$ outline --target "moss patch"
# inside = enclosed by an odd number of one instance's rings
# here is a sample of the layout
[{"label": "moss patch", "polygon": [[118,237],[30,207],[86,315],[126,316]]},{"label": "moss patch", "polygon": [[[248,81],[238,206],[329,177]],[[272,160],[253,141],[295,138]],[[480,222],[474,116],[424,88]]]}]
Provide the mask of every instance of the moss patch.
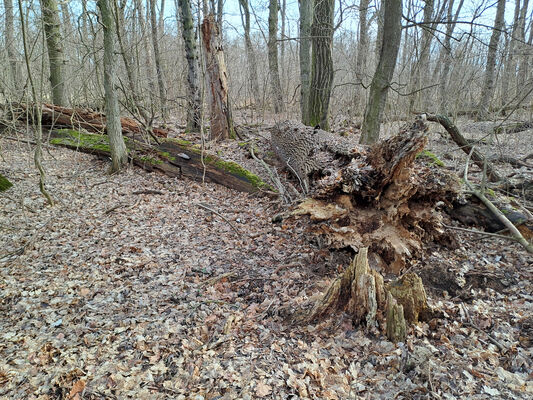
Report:
[{"label": "moss patch", "polygon": [[440,167],[444,167],[445,165],[436,155],[428,150],[424,150],[416,156],[417,160],[419,158],[429,160],[431,163]]},{"label": "moss patch", "polygon": [[174,161],[176,160],[176,157],[172,156],[169,152],[161,151],[157,153],[159,154],[159,156],[167,160]]},{"label": "moss patch", "polygon": [[6,191],[8,189],[14,185],[6,178],[1,174],[0,175],[0,192]]},{"label": "moss patch", "polygon": [[110,152],[109,142],[107,136],[94,134],[85,134],[75,130],[69,129],[59,129],[54,132],[62,137],[57,137],[50,140],[51,144],[85,148],[97,150],[99,151]]},{"label": "moss patch", "polygon": [[[239,176],[244,178],[254,187],[258,189],[265,188],[269,188],[270,189],[269,185],[264,182],[261,178],[247,170],[238,164],[234,162],[230,161],[216,160],[213,164],[218,168],[222,169],[236,176]],[[212,160],[207,161],[207,157],[205,161],[212,162]]]}]

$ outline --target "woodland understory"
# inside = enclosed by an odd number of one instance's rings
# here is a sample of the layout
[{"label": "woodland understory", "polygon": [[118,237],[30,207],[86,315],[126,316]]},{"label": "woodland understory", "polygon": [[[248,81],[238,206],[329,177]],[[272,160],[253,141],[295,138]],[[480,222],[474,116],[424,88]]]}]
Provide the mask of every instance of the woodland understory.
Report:
[{"label": "woodland understory", "polygon": [[[350,315],[335,313],[319,321],[297,323],[291,318],[300,306],[321,296],[354,254],[348,251],[331,251],[317,242],[305,220],[271,221],[287,208],[276,197],[238,192],[216,184],[176,178],[130,166],[117,174],[107,175],[108,160],[49,145],[43,151],[47,188],[57,204],[48,206],[37,185],[38,174],[32,166],[33,145],[0,137],[0,171],[15,185],[0,195],[0,311],[0,397],[16,399],[189,399],[314,398],[318,399],[383,398],[530,398],[532,394],[533,286],[533,257],[514,241],[478,234],[443,213],[446,226],[468,229],[450,231],[458,243],[453,249],[429,242],[406,269],[421,276],[434,314],[430,320],[409,326],[406,341],[395,344],[378,331],[355,326]],[[430,125],[428,149],[444,162],[447,170],[461,174],[466,157],[436,124]],[[268,182],[264,167],[250,156],[247,147],[229,139],[216,145],[218,156],[241,163]],[[518,159],[528,154],[532,130],[497,136],[506,142],[506,152]],[[264,156],[271,151],[268,126],[237,127],[256,140],[256,152]],[[463,120],[457,125],[469,139],[481,139],[496,125]],[[531,181],[531,169],[494,162],[502,175],[523,175]],[[482,169],[470,166],[470,181],[479,181]],[[384,137],[396,132],[400,123],[385,126]],[[295,180],[286,172],[279,172],[284,183]],[[172,136],[181,137],[177,127]]]}]

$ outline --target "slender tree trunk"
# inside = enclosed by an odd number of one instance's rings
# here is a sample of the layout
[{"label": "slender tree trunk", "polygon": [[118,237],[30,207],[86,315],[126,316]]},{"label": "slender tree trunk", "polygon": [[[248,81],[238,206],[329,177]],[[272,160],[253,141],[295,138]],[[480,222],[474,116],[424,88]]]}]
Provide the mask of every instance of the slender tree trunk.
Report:
[{"label": "slender tree trunk", "polygon": [[113,15],[113,11],[110,0],[98,0],[97,4],[101,14],[104,36],[104,81],[107,136],[108,134],[112,160],[112,172],[118,171],[127,161],[127,152],[123,136],[122,131],[118,98],[115,86],[116,78],[115,36],[115,21]]},{"label": "slender tree trunk", "polygon": [[268,58],[270,81],[274,104],[274,110],[276,114],[284,111],[284,107],[281,87],[278,63],[278,47],[277,40],[278,18],[278,4],[277,0],[270,0],[269,7],[268,27],[269,32],[268,43]]},{"label": "slender tree trunk", "polygon": [[250,35],[250,14],[248,0],[239,0],[242,22],[244,30],[244,36],[246,53],[248,68],[250,75],[250,81],[251,89],[256,105],[261,105],[261,95],[259,89],[256,55],[253,47]]},{"label": "slender tree trunk", "polygon": [[461,0],[454,15],[452,21],[452,14],[454,1],[450,0],[447,17],[448,22],[446,29],[446,35],[444,39],[442,50],[443,54],[442,61],[438,63],[443,65],[440,79],[439,90],[439,106],[440,113],[445,115],[448,114],[449,105],[448,96],[449,98],[448,89],[448,82],[452,59],[451,38],[453,34],[464,0]]},{"label": "slender tree trunk", "polygon": [[370,92],[362,128],[363,133],[361,137],[360,142],[364,144],[371,144],[376,142],[379,138],[381,118],[385,107],[387,96],[396,65],[396,61],[401,39],[402,0],[388,0],[383,4],[384,10],[383,39],[378,63],[370,88]]},{"label": "slender tree trunk", "polygon": [[12,0],[4,0],[5,16],[4,15],[5,23],[5,42],[9,65],[10,84],[12,89],[16,92],[19,86],[20,74],[18,73],[17,62],[17,54],[15,46],[14,37],[14,26],[13,5]]},{"label": "slender tree trunk", "polygon": [[141,45],[142,49],[144,53],[144,66],[148,87],[148,91],[151,105],[155,104],[154,103],[155,87],[155,82],[153,74],[152,55],[148,41],[147,34],[146,21],[144,9],[142,0],[134,0],[135,8],[137,12],[137,17],[139,24],[141,39],[140,37]]},{"label": "slender tree trunk", "polygon": [[513,22],[513,26],[507,50],[507,58],[504,63],[503,73],[501,86],[500,105],[502,108],[506,105],[509,98],[509,83],[515,80],[516,76],[516,62],[515,51],[517,44],[517,32],[519,23],[520,9],[520,0],[516,0]]},{"label": "slender tree trunk", "polygon": [[525,93],[523,89],[530,90],[530,85],[523,86],[527,79],[527,62],[526,62],[528,50],[528,46],[526,42],[525,31],[527,15],[529,0],[524,0],[520,13],[518,24],[517,34],[518,38],[518,43],[519,55],[518,66],[517,81],[518,81],[516,94],[519,102]]},{"label": "slender tree trunk", "polygon": [[64,58],[62,46],[63,40],[60,29],[60,23],[58,5],[56,0],[40,0],[43,21],[46,38],[48,52],[50,76],[49,78],[52,91],[52,100],[54,104],[64,106],[68,105],[65,89],[65,79],[63,70]]},{"label": "slender tree trunk", "polygon": [[489,114],[489,107],[494,93],[496,73],[496,62],[498,46],[502,30],[504,26],[504,15],[506,0],[498,0],[494,28],[490,39],[487,57],[485,73],[480,102],[478,108],[478,119],[487,119]]},{"label": "slender tree trunk", "polygon": [[188,68],[187,80],[188,86],[187,127],[188,131],[198,131],[200,127],[200,110],[201,106],[200,102],[199,69],[197,43],[194,30],[194,25],[190,0],[178,0],[178,5],[182,28],[182,32],[185,46],[185,55],[187,60]]},{"label": "slender tree trunk", "polygon": [[363,83],[366,75],[366,65],[369,43],[368,26],[367,17],[370,0],[361,0],[359,7],[359,26],[358,33],[359,39],[357,45],[357,56],[355,68],[356,84],[354,92],[354,105],[357,111],[364,104],[365,100]]},{"label": "slender tree trunk", "polygon": [[155,62],[157,79],[159,91],[159,102],[161,109],[163,119],[166,119],[168,112],[166,104],[166,88],[164,76],[162,66],[162,62],[160,53],[159,42],[159,36],[157,20],[156,13],[155,0],[149,0],[151,30],[153,47],[154,53],[154,60]]},{"label": "slender tree trunk", "polygon": [[309,111],[309,98],[311,69],[311,26],[313,18],[313,0],[299,0],[300,16],[299,30],[300,42],[299,52],[300,74],[300,91],[301,97],[300,99],[301,119],[304,124],[308,125],[310,120]]},{"label": "slender tree trunk", "polygon": [[211,129],[210,131],[211,139],[223,139],[234,138],[234,131],[230,105],[228,95],[227,73],[224,58],[223,48],[218,30],[218,26],[215,21],[213,14],[209,14],[203,21],[201,27],[202,37],[206,58],[206,67],[209,83],[209,90],[211,106]]},{"label": "slender tree trunk", "polygon": [[311,81],[309,102],[310,126],[318,125],[325,130],[329,130],[328,116],[330,99],[334,73],[333,69],[332,48],[333,34],[334,0],[316,0],[312,28],[312,56]]},{"label": "slender tree trunk", "polygon": [[418,102],[422,110],[426,111],[427,103],[425,100],[427,94],[420,91],[427,81],[427,71],[429,70],[430,50],[433,33],[431,29],[431,22],[433,17],[434,5],[434,0],[425,0],[421,45],[418,59],[414,68],[413,79],[411,90],[415,92],[410,96],[409,103],[409,114],[414,110]]}]

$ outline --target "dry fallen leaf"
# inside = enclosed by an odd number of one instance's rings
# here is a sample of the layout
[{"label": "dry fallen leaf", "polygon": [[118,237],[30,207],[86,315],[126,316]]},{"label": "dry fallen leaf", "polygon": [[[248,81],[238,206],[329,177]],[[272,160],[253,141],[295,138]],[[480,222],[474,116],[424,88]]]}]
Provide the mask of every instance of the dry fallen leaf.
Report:
[{"label": "dry fallen leaf", "polygon": [[85,380],[81,379],[74,383],[74,384],[68,395],[68,399],[74,400],[80,398],[80,393],[82,393],[85,388],[86,384]]},{"label": "dry fallen leaf", "polygon": [[272,391],[272,387],[269,385],[259,382],[256,387],[256,395],[260,397],[264,397],[269,395]]}]

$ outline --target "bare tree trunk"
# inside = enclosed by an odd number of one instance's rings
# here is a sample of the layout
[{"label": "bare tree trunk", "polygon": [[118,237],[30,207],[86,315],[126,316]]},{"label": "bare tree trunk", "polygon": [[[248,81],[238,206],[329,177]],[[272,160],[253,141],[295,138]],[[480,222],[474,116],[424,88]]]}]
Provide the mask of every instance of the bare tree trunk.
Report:
[{"label": "bare tree trunk", "polygon": [[304,124],[309,124],[309,98],[311,69],[311,25],[313,18],[313,0],[299,0],[300,16],[299,28],[300,44],[299,50],[300,66],[300,92],[301,96],[300,101],[301,119]]},{"label": "bare tree trunk", "polygon": [[431,29],[431,24],[434,8],[434,0],[425,0],[421,45],[418,59],[415,66],[413,75],[413,82],[411,88],[414,93],[410,95],[409,104],[409,114],[413,111],[419,102],[422,110],[426,111],[427,103],[425,100],[425,93],[421,96],[421,87],[427,83],[427,72],[429,68],[430,50],[433,33]]},{"label": "bare tree trunk", "polygon": [[110,0],[98,0],[97,3],[101,13],[104,36],[104,77],[105,103],[107,123],[106,124],[111,153],[112,163],[111,172],[117,172],[127,161],[127,152],[123,136],[122,131],[118,98],[115,87],[116,75],[115,44],[115,22],[113,16],[113,10],[111,6]]},{"label": "bare tree trunk", "polygon": [[509,90],[508,90],[510,81],[514,81],[516,74],[516,65],[517,61],[515,56],[515,52],[517,44],[517,32],[519,23],[520,9],[520,0],[516,0],[513,22],[513,26],[510,39],[509,40],[507,55],[506,61],[505,59],[501,86],[500,105],[502,108],[506,105],[509,98],[508,94]]},{"label": "bare tree trunk", "polygon": [[526,63],[528,48],[529,47],[526,43],[525,32],[525,27],[529,2],[529,0],[524,0],[520,13],[517,32],[518,40],[519,58],[517,78],[518,83],[516,92],[519,102],[524,93],[524,89],[529,90],[531,85],[528,85],[524,88],[523,84],[527,81],[527,61]]},{"label": "bare tree trunk", "polygon": [[10,81],[11,88],[16,92],[19,85],[20,74],[18,73],[17,62],[17,54],[14,41],[14,26],[13,5],[12,0],[4,0],[5,14],[5,42],[9,65]]},{"label": "bare tree trunk", "polygon": [[262,101],[259,89],[256,55],[253,47],[250,35],[250,14],[248,0],[239,0],[242,22],[244,30],[244,36],[246,53],[248,68],[250,75],[250,81],[251,89],[256,105],[260,105]]},{"label": "bare tree trunk", "polygon": [[269,26],[268,49],[268,58],[270,81],[274,104],[274,110],[276,114],[284,111],[284,107],[281,87],[278,63],[278,50],[277,39],[278,17],[278,4],[277,0],[270,0],[269,7],[268,28]]},{"label": "bare tree trunk", "polygon": [[335,4],[334,0],[316,0],[312,28],[312,57],[311,80],[309,103],[310,125],[313,126],[318,125],[325,130],[329,130],[328,116],[330,99],[334,73],[333,69],[332,50],[334,8]]},{"label": "bare tree trunk", "polygon": [[361,0],[359,7],[359,39],[357,45],[357,56],[355,68],[356,84],[354,92],[354,106],[356,110],[365,103],[364,89],[363,84],[366,73],[366,65],[369,43],[368,26],[367,17],[370,0]]},{"label": "bare tree trunk", "polygon": [[478,108],[478,119],[487,119],[489,114],[489,108],[494,92],[495,86],[496,60],[499,41],[504,24],[504,15],[506,0],[498,0],[497,8],[494,26],[489,44],[485,73],[480,102]]},{"label": "bare tree trunk", "polygon": [[194,25],[190,0],[178,0],[179,11],[182,27],[182,31],[185,47],[185,54],[188,65],[188,72],[187,76],[188,90],[187,126],[188,131],[198,131],[200,127],[200,110],[201,106],[200,101],[199,69],[197,43],[194,30]]},{"label": "bare tree trunk", "polygon": [[154,58],[159,91],[159,102],[161,109],[163,119],[167,119],[168,112],[166,104],[166,88],[164,76],[162,66],[162,62],[160,53],[159,42],[158,24],[157,23],[156,13],[155,0],[149,0],[151,29],[152,39],[154,54]]},{"label": "bare tree trunk", "polygon": [[139,23],[141,38],[140,38],[142,49],[144,52],[144,67],[148,85],[150,102],[152,104],[154,103],[153,98],[155,94],[155,83],[153,75],[152,57],[147,37],[146,21],[145,14],[142,0],[134,0],[135,8],[137,12],[137,18]]},{"label": "bare tree trunk", "polygon": [[66,106],[68,102],[65,92],[65,79],[63,71],[64,58],[62,46],[63,40],[60,30],[60,23],[58,5],[56,0],[40,0],[41,4],[42,16],[48,51],[50,75],[49,79],[52,91],[52,100],[54,104]]},{"label": "bare tree trunk", "polygon": [[371,144],[376,142],[379,138],[381,120],[386,102],[388,92],[395,68],[401,37],[402,0],[388,0],[383,4],[384,10],[383,37],[378,65],[371,84],[369,97],[365,112],[360,143],[365,144]]},{"label": "bare tree trunk", "polygon": [[209,14],[203,21],[201,27],[202,37],[206,58],[206,67],[209,83],[209,88],[211,107],[211,128],[210,133],[211,139],[223,139],[234,138],[234,131],[230,105],[228,96],[227,73],[224,58],[223,48],[216,23],[213,14]]}]

